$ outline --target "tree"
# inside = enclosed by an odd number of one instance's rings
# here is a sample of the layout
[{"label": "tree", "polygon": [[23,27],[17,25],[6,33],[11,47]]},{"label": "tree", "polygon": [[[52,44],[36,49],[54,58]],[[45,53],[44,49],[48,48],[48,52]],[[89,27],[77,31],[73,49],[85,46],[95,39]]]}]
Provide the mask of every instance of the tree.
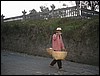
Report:
[{"label": "tree", "polygon": [[43,8],[45,7],[41,6],[40,7],[40,8],[43,13]]},{"label": "tree", "polygon": [[80,1],[75,1],[77,7],[78,6],[80,5]]},{"label": "tree", "polygon": [[[91,10],[96,11],[94,10],[99,9],[99,1],[81,1],[82,5],[81,6],[82,8],[86,8],[86,10],[89,6],[91,9]],[[80,5],[80,1],[75,1],[77,7],[78,6]]]},{"label": "tree", "polygon": [[40,6],[41,11],[44,12],[48,12],[49,10],[49,8],[44,6]]},{"label": "tree", "polygon": [[52,10],[54,10],[55,9],[55,5],[53,3],[51,6]]},{"label": "tree", "polygon": [[90,5],[91,9],[91,10],[96,11],[94,10],[99,9],[99,1],[88,1],[88,8]]}]

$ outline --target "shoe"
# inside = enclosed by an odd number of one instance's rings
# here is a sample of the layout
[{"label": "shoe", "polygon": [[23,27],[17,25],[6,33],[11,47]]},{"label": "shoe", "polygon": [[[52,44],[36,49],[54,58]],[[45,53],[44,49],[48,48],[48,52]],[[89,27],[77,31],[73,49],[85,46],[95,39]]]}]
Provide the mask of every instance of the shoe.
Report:
[{"label": "shoe", "polygon": [[60,71],[66,71],[62,68],[59,68]]},{"label": "shoe", "polygon": [[63,68],[61,67],[59,67],[59,70]]},{"label": "shoe", "polygon": [[49,65],[49,67],[53,68],[55,66]]}]

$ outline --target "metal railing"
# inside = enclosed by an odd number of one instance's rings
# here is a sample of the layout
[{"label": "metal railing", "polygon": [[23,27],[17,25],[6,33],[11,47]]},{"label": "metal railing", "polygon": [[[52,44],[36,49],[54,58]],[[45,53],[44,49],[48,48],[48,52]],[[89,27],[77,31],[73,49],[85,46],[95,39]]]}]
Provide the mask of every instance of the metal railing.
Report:
[{"label": "metal railing", "polygon": [[5,22],[9,21],[20,20],[33,19],[44,19],[57,18],[71,17],[91,17],[95,15],[99,15],[99,12],[95,11],[93,11],[86,9],[81,8],[83,9],[78,8],[80,7],[74,6],[73,7],[61,8],[62,9],[51,10],[47,12],[38,12],[33,14],[33,13],[25,15],[26,14],[19,16],[8,18],[4,18],[6,19],[1,18],[2,21]]}]

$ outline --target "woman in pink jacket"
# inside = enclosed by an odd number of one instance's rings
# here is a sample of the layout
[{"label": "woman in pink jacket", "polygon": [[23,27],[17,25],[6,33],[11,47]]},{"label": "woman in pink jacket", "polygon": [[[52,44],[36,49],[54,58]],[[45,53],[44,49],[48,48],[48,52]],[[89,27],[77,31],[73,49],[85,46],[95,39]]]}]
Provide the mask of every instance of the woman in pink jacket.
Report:
[{"label": "woman in pink jacket", "polygon": [[[62,30],[59,26],[56,30],[56,32],[57,33],[53,34],[52,41],[52,47],[54,51],[62,51],[60,50],[65,49],[64,45],[61,34],[63,34],[61,32]],[[62,68],[62,64],[61,60],[56,60],[54,59],[50,64],[50,66],[52,66],[56,63],[57,63],[60,70]]]}]

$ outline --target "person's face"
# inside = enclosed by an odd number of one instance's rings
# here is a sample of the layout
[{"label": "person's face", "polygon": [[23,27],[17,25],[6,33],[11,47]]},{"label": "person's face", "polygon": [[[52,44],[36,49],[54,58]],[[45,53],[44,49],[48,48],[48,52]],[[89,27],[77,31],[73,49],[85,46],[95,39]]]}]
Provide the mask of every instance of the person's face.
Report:
[{"label": "person's face", "polygon": [[57,30],[56,33],[61,34],[61,31],[59,30]]}]

